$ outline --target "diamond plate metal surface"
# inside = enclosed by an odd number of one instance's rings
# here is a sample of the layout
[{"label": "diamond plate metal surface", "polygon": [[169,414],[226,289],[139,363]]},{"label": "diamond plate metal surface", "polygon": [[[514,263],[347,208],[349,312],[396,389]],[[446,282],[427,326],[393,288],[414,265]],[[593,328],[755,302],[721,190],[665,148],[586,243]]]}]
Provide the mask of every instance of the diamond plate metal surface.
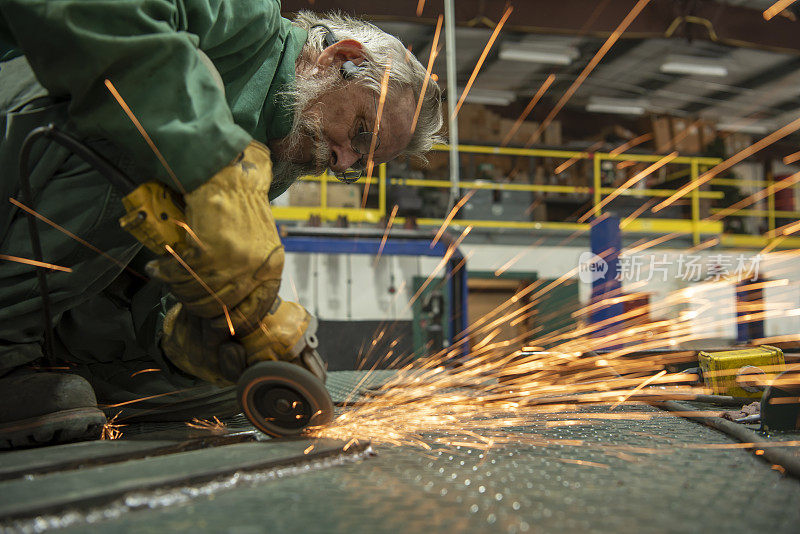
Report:
[{"label": "diamond plate metal surface", "polygon": [[[485,452],[473,448],[429,452],[403,448],[379,447],[377,458],[309,472],[218,493],[172,507],[134,512],[110,521],[93,524],[95,530],[121,532],[159,532],[190,529],[196,532],[254,533],[259,532],[546,532],[639,533],[749,532],[800,533],[800,482],[780,475],[752,453],[741,449],[705,449],[701,445],[736,442],[713,430],[641,404],[623,409],[653,415],[649,420],[594,421],[590,424],[536,430],[540,438],[581,440],[585,445],[509,446]],[[655,454],[642,454],[637,448],[657,449]],[[86,525],[66,531],[85,531]]]}]

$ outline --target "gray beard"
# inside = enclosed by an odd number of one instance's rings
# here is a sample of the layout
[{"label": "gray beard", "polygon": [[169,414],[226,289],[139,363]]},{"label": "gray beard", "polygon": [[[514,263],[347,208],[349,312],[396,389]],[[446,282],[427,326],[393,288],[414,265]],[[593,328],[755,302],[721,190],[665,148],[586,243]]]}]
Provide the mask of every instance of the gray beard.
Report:
[{"label": "gray beard", "polygon": [[[309,109],[321,94],[334,88],[342,81],[337,71],[309,76],[302,71],[297,73],[294,87],[283,91],[278,97],[294,109],[294,120],[289,134],[280,142],[281,148],[279,155],[273,151],[273,178],[270,190],[270,198],[273,199],[286,191],[300,176],[317,174],[327,166],[331,147],[323,140],[322,117]],[[310,139],[312,146],[311,161],[299,163],[291,161],[298,157],[303,139]]]},{"label": "gray beard", "polygon": [[272,168],[273,176],[269,192],[270,200],[276,198],[285,192],[299,177],[310,174],[315,174],[315,169],[313,165],[306,165],[294,163],[287,161],[275,161]]}]

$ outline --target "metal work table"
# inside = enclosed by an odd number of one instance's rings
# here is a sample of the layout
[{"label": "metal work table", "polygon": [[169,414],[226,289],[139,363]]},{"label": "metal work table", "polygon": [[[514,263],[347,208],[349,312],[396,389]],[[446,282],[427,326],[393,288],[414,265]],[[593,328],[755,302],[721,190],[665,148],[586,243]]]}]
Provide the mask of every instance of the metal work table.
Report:
[{"label": "metal work table", "polygon": [[[304,456],[312,441],[255,441],[241,419],[228,422],[228,436],[203,435],[202,431],[161,424],[127,429],[123,440],[0,454],[0,508],[4,517],[46,501],[52,505],[47,519],[0,520],[0,528],[38,532],[60,525],[59,532],[164,532],[173,531],[249,533],[264,532],[561,532],[636,533],[745,532],[795,533],[800,531],[800,481],[783,475],[745,448],[709,449],[704,444],[737,444],[722,433],[646,405],[635,404],[618,408],[644,416],[643,420],[592,420],[587,424],[535,430],[540,438],[583,441],[584,445],[508,446],[485,451],[466,448],[426,451],[401,447],[376,446],[374,450],[363,441],[344,452],[340,442],[316,443],[314,450]],[[45,463],[63,465],[80,450],[95,449],[92,454],[118,455],[111,463],[46,473]],[[363,374],[333,372],[329,387],[335,401],[344,402]],[[92,494],[81,505],[59,509],[52,500],[67,500],[71,492]],[[168,448],[191,442],[195,450],[176,452]],[[146,448],[162,449],[159,456],[142,458]],[[797,440],[798,435],[775,436],[775,440]],[[177,484],[175,480],[192,475],[195,480]],[[24,476],[25,464],[38,474]],[[102,494],[116,491],[120,496],[110,499]],[[388,374],[374,376],[373,385]],[[643,455],[642,448],[658,450]]]}]

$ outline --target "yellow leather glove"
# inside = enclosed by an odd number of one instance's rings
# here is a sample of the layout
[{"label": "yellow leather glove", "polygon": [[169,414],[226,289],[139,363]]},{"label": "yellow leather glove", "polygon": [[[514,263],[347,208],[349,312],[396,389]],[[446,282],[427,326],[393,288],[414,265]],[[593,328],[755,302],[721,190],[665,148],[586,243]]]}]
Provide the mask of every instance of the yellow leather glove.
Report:
[{"label": "yellow leather glove", "polygon": [[257,318],[264,316],[273,303],[279,287],[284,258],[283,250],[269,205],[268,194],[272,177],[269,148],[252,141],[236,160],[213,176],[209,181],[185,196],[185,222],[191,230],[176,251],[202,282],[198,281],[179,261],[168,255],[149,264],[148,270],[152,276],[169,284],[170,290],[184,305],[186,310],[201,318],[218,318],[213,325],[228,325],[220,301],[228,308],[230,317],[236,331],[250,332],[257,328]]},{"label": "yellow leather glove", "polygon": [[169,360],[183,371],[209,382],[219,385],[229,385],[236,382],[241,374],[249,366],[260,361],[276,360],[289,361],[309,370],[324,382],[326,378],[326,365],[316,350],[318,343],[316,338],[317,320],[298,304],[276,298],[272,307],[259,323],[259,328],[245,335],[230,336],[227,327],[214,326],[214,321],[192,315],[183,305],[179,304],[170,309],[164,321],[161,348]]},{"label": "yellow leather glove", "polygon": [[297,303],[285,301],[277,297],[271,309],[260,321],[260,328],[246,335],[236,337],[245,351],[248,366],[260,361],[273,360],[283,360],[305,367],[325,383],[328,367],[317,351],[318,343],[316,335],[318,320]]},{"label": "yellow leather glove", "polygon": [[227,328],[219,329],[212,326],[210,320],[198,317],[188,312],[180,303],[169,310],[164,320],[162,337],[160,343],[162,351],[173,364],[185,372],[219,386],[229,386],[235,383],[246,367],[246,355],[242,346],[232,340]]}]

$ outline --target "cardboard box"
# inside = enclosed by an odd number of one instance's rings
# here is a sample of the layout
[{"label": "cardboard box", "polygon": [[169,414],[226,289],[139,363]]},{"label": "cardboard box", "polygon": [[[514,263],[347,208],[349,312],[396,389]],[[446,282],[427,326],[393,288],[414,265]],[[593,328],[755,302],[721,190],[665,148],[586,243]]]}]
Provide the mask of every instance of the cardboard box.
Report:
[{"label": "cardboard box", "polygon": [[327,183],[327,206],[338,208],[359,208],[361,204],[361,187],[356,184],[345,184]]},{"label": "cardboard box", "polygon": [[672,151],[672,142],[673,136],[671,126],[671,122],[669,117],[654,117],[652,120],[652,127],[653,139],[656,152],[662,154],[668,153]]},{"label": "cardboard box", "polygon": [[289,201],[289,206],[304,207],[317,207],[321,205],[320,182],[314,182],[298,181],[291,185],[288,191]]},{"label": "cardboard box", "polygon": [[702,152],[702,147],[699,123],[691,120],[678,118],[672,118],[672,129],[674,133],[675,148],[679,153],[686,154],[698,154]]},{"label": "cardboard box", "polygon": [[561,123],[560,121],[552,121],[547,127],[544,132],[542,141],[544,145],[553,146],[560,146],[563,144]]}]

